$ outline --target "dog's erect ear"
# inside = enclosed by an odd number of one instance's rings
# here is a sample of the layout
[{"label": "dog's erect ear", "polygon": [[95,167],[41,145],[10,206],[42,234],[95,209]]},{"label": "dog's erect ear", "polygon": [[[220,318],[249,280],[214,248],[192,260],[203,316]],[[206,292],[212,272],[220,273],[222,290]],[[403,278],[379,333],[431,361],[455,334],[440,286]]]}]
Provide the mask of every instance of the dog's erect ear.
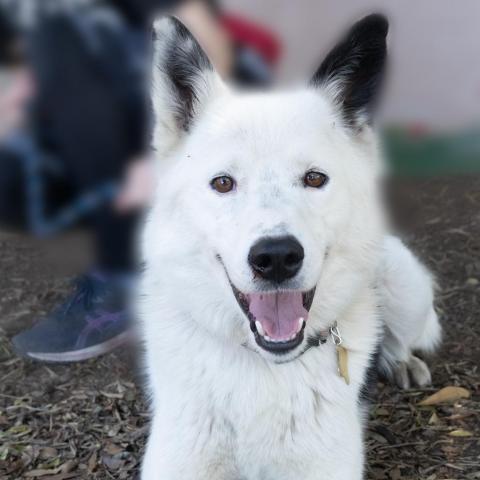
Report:
[{"label": "dog's erect ear", "polygon": [[183,134],[190,130],[195,120],[216,88],[220,88],[223,84],[207,56],[197,41],[190,32],[180,21],[173,17],[166,17],[155,22],[153,34],[154,42],[154,61],[152,79],[152,105],[154,110],[156,126],[154,143],[171,144]]},{"label": "dog's erect ear", "polygon": [[380,89],[385,68],[387,52],[386,39],[388,32],[388,21],[383,15],[373,14],[364,18],[354,25],[344,38],[328,55],[315,74],[311,82],[313,86],[325,89],[329,95],[340,109],[346,126],[355,131],[359,130],[366,124],[372,124],[372,115]]}]

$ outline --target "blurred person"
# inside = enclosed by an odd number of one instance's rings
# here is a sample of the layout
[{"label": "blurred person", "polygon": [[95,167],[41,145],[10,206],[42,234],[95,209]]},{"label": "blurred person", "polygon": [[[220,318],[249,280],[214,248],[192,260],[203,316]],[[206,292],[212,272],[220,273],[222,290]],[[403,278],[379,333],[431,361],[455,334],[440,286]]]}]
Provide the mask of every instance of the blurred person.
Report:
[{"label": "blurred person", "polygon": [[[25,62],[25,50],[21,50],[22,38],[5,18],[2,25],[4,51],[16,52],[16,61],[5,61],[10,79],[8,87],[0,95],[0,116],[9,119],[0,138],[0,175],[4,187],[0,195],[0,222],[5,225],[29,228],[40,234],[52,234],[86,217],[95,239],[95,267],[77,280],[77,288],[65,302],[31,328],[12,339],[17,353],[37,360],[66,362],[87,359],[107,352],[127,341],[131,332],[127,304],[128,294],[136,271],[134,238],[140,211],[149,201],[153,188],[147,136],[149,116],[145,95],[148,34],[148,20],[163,2],[125,2],[120,2],[122,16],[112,8],[92,7],[52,15],[40,20],[30,38],[29,63]],[[228,76],[235,71],[235,50],[219,20],[217,7],[211,2],[191,1],[180,4],[176,13],[195,32],[222,74]],[[32,103],[31,114],[27,115],[27,103]],[[258,83],[265,82],[265,76],[258,75]],[[124,188],[117,189],[125,175]],[[251,79],[256,75],[252,67]]]},{"label": "blurred person", "polygon": [[[21,70],[30,71],[34,86],[27,92],[20,88],[20,78],[9,63],[8,69],[11,79],[1,95],[4,106],[18,101],[4,113],[10,118],[26,117],[26,103],[31,100],[28,122],[12,121],[4,133],[0,165],[3,188],[1,196],[2,223],[18,227],[24,226],[40,234],[52,234],[85,217],[95,239],[95,268],[77,280],[75,292],[49,315],[34,324],[33,328],[14,337],[13,344],[19,354],[35,359],[49,361],[69,361],[85,359],[104,353],[125,342],[131,334],[126,300],[136,267],[134,257],[134,234],[138,216],[136,212],[119,214],[110,206],[114,182],[118,182],[126,166],[135,155],[140,155],[146,150],[147,108],[143,98],[144,87],[142,66],[136,63],[142,52],[140,41],[136,44],[119,16],[110,11],[89,8],[81,12],[63,12],[40,21],[31,35],[29,45],[30,69],[25,61]],[[11,28],[7,45],[19,45],[21,37],[19,33],[15,36]]]}]

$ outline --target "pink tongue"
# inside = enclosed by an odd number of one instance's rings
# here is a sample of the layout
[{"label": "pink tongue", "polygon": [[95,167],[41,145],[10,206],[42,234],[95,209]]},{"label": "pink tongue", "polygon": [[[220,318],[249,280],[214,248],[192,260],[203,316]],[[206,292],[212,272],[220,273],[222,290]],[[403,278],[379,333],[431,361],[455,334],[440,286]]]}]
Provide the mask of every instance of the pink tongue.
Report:
[{"label": "pink tongue", "polygon": [[281,292],[283,293],[251,294],[248,295],[250,301],[249,306],[249,310],[255,319],[260,322],[266,334],[271,338],[275,340],[285,340],[294,334],[299,330],[299,317],[307,321],[308,312],[303,306],[303,296],[301,292]]}]

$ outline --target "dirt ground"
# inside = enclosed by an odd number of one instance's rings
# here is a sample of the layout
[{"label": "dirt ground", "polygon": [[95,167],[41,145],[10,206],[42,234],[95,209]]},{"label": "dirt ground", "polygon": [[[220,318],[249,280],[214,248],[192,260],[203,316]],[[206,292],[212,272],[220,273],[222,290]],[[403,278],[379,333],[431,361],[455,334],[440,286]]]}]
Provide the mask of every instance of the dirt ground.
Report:
[{"label": "dirt ground", "polygon": [[[0,480],[27,478],[56,479],[82,478],[97,479],[136,479],[148,425],[148,415],[134,352],[117,352],[100,359],[76,365],[44,365],[19,359],[11,352],[9,338],[51,307],[68,291],[69,278],[75,269],[70,261],[70,272],[53,267],[63,264],[62,255],[71,260],[80,249],[71,239],[63,240],[48,254],[43,246],[26,238],[10,234],[0,234]],[[402,205],[397,214],[398,222],[406,233],[406,239],[437,275],[439,286],[438,307],[445,329],[444,345],[438,355],[429,360],[433,375],[433,387],[400,391],[396,388],[379,384],[374,397],[366,439],[368,458],[368,479],[456,480],[480,479],[480,309],[480,177],[399,182],[393,190]],[[462,386],[470,392],[470,398],[446,405],[422,407],[417,402],[440,388],[451,385]]]}]

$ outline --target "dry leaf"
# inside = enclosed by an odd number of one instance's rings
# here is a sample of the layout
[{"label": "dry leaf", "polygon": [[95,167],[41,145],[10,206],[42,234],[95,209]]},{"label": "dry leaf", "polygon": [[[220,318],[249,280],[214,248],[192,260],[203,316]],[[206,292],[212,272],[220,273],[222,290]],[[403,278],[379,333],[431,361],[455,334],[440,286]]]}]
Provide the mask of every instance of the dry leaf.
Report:
[{"label": "dry leaf", "polygon": [[462,429],[456,429],[458,430],[451,431],[449,434],[450,436],[457,437],[470,437],[474,435],[470,432]]},{"label": "dry leaf", "polygon": [[60,468],[55,468],[57,469],[38,469],[29,471],[25,473],[24,472],[24,477],[41,477],[49,475],[54,475],[60,472]]},{"label": "dry leaf", "polygon": [[440,420],[438,416],[434,411],[430,418],[428,422],[429,425],[436,425],[440,423]]},{"label": "dry leaf", "polygon": [[79,479],[79,475],[78,472],[70,472],[68,473],[62,473],[51,476],[46,477],[45,480],[65,480],[73,478]]},{"label": "dry leaf", "polygon": [[93,473],[96,470],[97,466],[97,451],[93,452],[88,461],[88,469],[89,473]]},{"label": "dry leaf", "polygon": [[101,394],[107,398],[112,399],[123,399],[124,395],[124,393],[113,393],[102,391],[100,391]]},{"label": "dry leaf", "polygon": [[449,386],[442,389],[418,403],[419,406],[426,406],[435,405],[443,403],[452,403],[460,399],[466,398],[470,398],[470,393],[467,389],[460,387]]},{"label": "dry leaf", "polygon": [[40,458],[45,460],[48,459],[54,458],[58,456],[58,450],[52,447],[42,447],[39,454]]},{"label": "dry leaf", "polygon": [[390,476],[391,480],[400,480],[402,477],[401,471],[398,467],[391,471]]},{"label": "dry leaf", "polygon": [[103,455],[102,458],[102,463],[107,466],[108,469],[113,471],[118,470],[124,466],[125,462],[125,461],[120,458],[112,456],[107,455]]},{"label": "dry leaf", "polygon": [[62,473],[68,474],[74,469],[76,465],[76,461],[69,460],[60,466],[54,469],[42,469],[32,470],[24,474],[25,477],[43,477],[49,475],[54,475]]},{"label": "dry leaf", "polygon": [[124,449],[110,442],[109,442],[105,445],[104,450],[105,452],[112,456],[116,455],[123,452],[125,450]]}]

